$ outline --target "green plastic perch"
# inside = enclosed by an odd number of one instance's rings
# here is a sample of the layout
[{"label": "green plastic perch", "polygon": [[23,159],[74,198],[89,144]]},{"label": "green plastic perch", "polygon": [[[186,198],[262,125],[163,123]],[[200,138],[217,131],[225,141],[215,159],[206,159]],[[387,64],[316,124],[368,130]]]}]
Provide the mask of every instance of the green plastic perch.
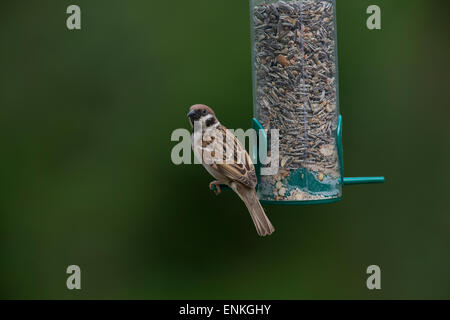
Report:
[{"label": "green plastic perch", "polygon": [[352,185],[367,184],[384,183],[385,181],[385,177],[344,177],[343,180],[343,184],[346,185]]}]

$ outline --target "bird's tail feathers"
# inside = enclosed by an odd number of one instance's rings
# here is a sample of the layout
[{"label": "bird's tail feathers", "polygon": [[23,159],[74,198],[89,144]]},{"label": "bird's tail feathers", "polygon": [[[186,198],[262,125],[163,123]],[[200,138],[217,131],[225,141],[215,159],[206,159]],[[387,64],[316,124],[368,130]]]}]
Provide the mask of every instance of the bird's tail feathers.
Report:
[{"label": "bird's tail feathers", "polygon": [[263,236],[271,235],[275,230],[273,226],[268,218],[265,213],[259,201],[255,190],[238,183],[234,183],[233,188],[245,204],[248,210],[256,228],[258,235]]}]

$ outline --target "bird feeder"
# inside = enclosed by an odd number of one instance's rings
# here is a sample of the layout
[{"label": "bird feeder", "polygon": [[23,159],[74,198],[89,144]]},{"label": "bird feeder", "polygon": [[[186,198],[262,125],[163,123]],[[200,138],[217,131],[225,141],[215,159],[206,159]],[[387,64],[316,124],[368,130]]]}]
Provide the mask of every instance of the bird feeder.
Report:
[{"label": "bird feeder", "polygon": [[[341,200],[342,194],[342,186],[348,184],[384,182],[384,177],[360,178],[344,178],[342,140],[342,118],[339,112],[337,53],[336,13],[334,0],[312,0],[292,1],[250,0],[251,12],[254,114],[253,127],[258,130],[265,129],[268,135],[275,129],[279,136],[278,164],[279,170],[273,175],[259,175],[258,196],[262,202],[269,202],[295,204],[330,202]],[[259,146],[267,147],[267,154],[272,154],[270,139],[263,135],[266,141],[260,141]],[[261,173],[261,162],[260,158],[256,169]]]},{"label": "bird feeder", "polygon": [[[298,1],[250,0],[252,47],[254,129],[259,132],[257,145],[250,152],[258,178],[257,194],[262,203],[285,204],[312,204],[336,202],[342,199],[342,186],[351,184],[384,183],[384,177],[344,178],[344,171],[342,137],[342,117],[339,112],[336,20],[335,0],[304,0]],[[262,174],[266,165],[266,161],[277,153],[277,171],[272,174]],[[273,151],[271,144],[273,132],[277,133],[278,149]]]}]

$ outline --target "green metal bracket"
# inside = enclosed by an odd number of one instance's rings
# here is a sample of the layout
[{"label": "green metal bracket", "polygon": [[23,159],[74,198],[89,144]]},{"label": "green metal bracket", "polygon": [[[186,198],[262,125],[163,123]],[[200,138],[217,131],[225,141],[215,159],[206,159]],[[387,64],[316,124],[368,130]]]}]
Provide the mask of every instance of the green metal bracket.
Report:
[{"label": "green metal bracket", "polygon": [[386,182],[384,177],[344,177],[344,163],[343,154],[342,131],[342,115],[339,115],[338,120],[336,132],[336,138],[340,168],[341,177],[342,181],[342,185],[354,185],[365,184],[382,183]]},{"label": "green metal bracket", "polygon": [[[253,147],[250,155],[255,167],[256,174],[259,182],[259,180],[261,169],[261,162],[264,162],[267,155],[267,148],[268,150],[267,143],[268,143],[267,138],[266,132],[263,127],[260,123],[256,118],[252,118],[252,128],[256,131],[257,139],[257,143]],[[262,149],[263,151],[261,155],[258,154]]]}]

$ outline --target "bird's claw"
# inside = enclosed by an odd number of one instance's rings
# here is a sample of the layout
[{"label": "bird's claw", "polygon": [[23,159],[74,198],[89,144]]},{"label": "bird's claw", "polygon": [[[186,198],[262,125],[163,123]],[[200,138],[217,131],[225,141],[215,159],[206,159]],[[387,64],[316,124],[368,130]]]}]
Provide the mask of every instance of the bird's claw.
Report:
[{"label": "bird's claw", "polygon": [[220,183],[218,181],[214,181],[209,184],[210,191],[211,190],[213,190],[216,195],[219,195],[221,192]]}]

